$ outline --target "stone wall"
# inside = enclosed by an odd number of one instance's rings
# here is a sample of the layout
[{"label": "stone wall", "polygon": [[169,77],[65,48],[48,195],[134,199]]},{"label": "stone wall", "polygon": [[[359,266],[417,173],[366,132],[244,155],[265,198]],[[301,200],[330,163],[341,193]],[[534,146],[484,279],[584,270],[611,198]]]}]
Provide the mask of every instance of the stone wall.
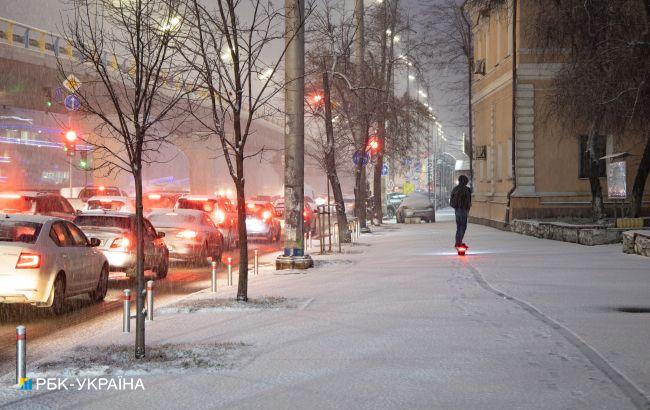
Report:
[{"label": "stone wall", "polygon": [[632,230],[630,231],[625,231],[623,234],[623,252],[625,253],[636,254],[648,257],[650,256],[650,230]]},{"label": "stone wall", "polygon": [[543,222],[535,220],[514,220],[510,226],[510,231],[543,239],[548,239],[575,243],[590,246],[606,244],[621,243],[623,236],[624,229],[610,227],[599,225],[575,225],[556,222]]}]

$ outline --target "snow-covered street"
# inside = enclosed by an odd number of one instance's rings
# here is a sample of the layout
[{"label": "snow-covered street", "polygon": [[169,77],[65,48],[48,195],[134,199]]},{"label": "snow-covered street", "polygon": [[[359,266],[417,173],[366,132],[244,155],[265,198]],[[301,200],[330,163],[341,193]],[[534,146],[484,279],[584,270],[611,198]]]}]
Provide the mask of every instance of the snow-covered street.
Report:
[{"label": "snow-covered street", "polygon": [[[640,308],[650,308],[650,265],[645,257],[623,254],[618,245],[592,247],[533,238],[471,224],[465,240],[471,248],[465,257],[458,257],[452,248],[454,227],[448,215],[441,215],[435,224],[405,225],[387,224],[361,237],[360,242],[343,248],[346,253],[315,257],[316,268],[305,271],[274,271],[268,268],[250,282],[250,297],[287,298],[277,307],[264,305],[260,308],[161,309],[153,322],[147,323],[147,345],[228,346],[216,360],[223,365],[184,365],[180,359],[167,367],[152,359],[152,364],[124,371],[107,368],[83,369],[83,364],[71,361],[69,366],[81,366],[76,377],[142,377],[144,390],[101,390],[20,391],[10,387],[13,375],[4,375],[0,392],[0,404],[12,408],[394,408],[520,408],[533,409],[566,408],[610,409],[647,408],[650,389],[650,363],[648,349],[650,315]],[[132,345],[133,335],[121,334],[120,323],[114,320],[78,342],[104,352],[109,345]],[[43,360],[53,362],[70,352],[61,351]],[[219,297],[232,296],[233,289],[219,289]],[[206,296],[201,294],[185,299],[186,304]],[[29,363],[28,375],[37,364]],[[51,378],[58,374],[43,372]]]}]

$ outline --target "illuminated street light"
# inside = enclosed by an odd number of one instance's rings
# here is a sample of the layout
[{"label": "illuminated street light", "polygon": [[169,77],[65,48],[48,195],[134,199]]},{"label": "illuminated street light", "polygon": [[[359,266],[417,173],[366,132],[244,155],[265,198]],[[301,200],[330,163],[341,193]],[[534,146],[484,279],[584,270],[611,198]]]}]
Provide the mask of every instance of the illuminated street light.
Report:
[{"label": "illuminated street light", "polygon": [[413,80],[415,80],[415,76],[414,75],[410,75],[409,74],[408,79],[412,81]]}]

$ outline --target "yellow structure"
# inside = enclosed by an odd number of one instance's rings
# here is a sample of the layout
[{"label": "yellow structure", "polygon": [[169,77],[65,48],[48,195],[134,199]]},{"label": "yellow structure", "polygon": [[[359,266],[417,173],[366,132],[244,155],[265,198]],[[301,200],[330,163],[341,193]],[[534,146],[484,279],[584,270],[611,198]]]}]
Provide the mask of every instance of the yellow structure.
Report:
[{"label": "yellow structure", "polygon": [[[587,133],[587,128],[563,129],[546,109],[554,75],[562,64],[558,61],[551,61],[532,46],[527,32],[531,27],[533,0],[517,0],[516,22],[513,26],[513,3],[502,9],[478,11],[471,9],[474,46],[474,68],[472,108],[474,118],[473,151],[474,186],[473,206],[470,214],[473,221],[498,226],[515,219],[590,216],[591,204],[590,186],[581,159],[585,142],[581,136]],[[607,135],[602,138],[601,148],[603,156],[626,151],[631,154],[627,159],[627,191],[629,196],[642,149],[642,138],[619,135]],[[607,208],[607,181],[603,174],[601,181]],[[610,205],[607,211],[613,215],[614,207]],[[513,56],[516,56],[516,69],[513,69]],[[644,200],[645,214],[648,203]]]}]

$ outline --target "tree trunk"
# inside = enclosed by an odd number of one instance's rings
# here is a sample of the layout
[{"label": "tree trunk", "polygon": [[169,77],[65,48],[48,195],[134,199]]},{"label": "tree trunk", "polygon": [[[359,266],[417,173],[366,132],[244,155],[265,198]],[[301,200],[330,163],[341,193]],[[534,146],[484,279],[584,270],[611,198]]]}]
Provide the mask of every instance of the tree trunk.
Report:
[{"label": "tree trunk", "polygon": [[323,73],[323,87],[324,99],[325,121],[327,145],[325,159],[325,163],[328,180],[333,192],[335,202],[337,221],[339,228],[339,238],[340,242],[345,243],[351,242],[351,235],[348,229],[347,214],[346,216],[341,186],[337,173],[335,157],[335,149],[332,120],[331,101],[331,95],[329,81],[329,74],[325,70]]},{"label": "tree trunk", "polygon": [[145,334],[144,291],[145,286],[144,269],[144,244],[143,203],[142,199],[143,195],[142,178],[141,167],[137,165],[138,169],[134,174],[136,213],[136,272],[135,270],[137,284],[136,291],[136,326],[135,349],[135,358],[140,359],[145,357]]},{"label": "tree trunk", "polygon": [[243,174],[244,171],[243,166],[244,161],[243,154],[238,152],[236,158],[237,178],[234,182],[236,187],[237,201],[238,228],[239,246],[239,264],[238,283],[237,300],[242,301],[247,301],[248,269],[248,247],[246,223],[245,181]]},{"label": "tree trunk", "polygon": [[589,166],[589,177],[592,199],[592,219],[595,221],[602,219],[604,215],[604,205],[603,201],[602,188],[600,183],[599,164],[600,159],[596,156],[596,141],[598,133],[598,126],[594,123],[590,131],[588,138]]},{"label": "tree trunk", "polygon": [[642,203],[647,178],[650,171],[650,135],[646,140],[645,146],[637,172],[634,181],[631,195],[630,214],[631,217],[639,217],[641,213]]},{"label": "tree trunk", "polygon": [[[380,225],[383,219],[382,200],[382,178],[381,174],[383,166],[383,146],[381,146],[377,154],[376,163],[374,164],[373,177],[373,223]],[[386,140],[385,138],[382,138],[382,142]]]}]

